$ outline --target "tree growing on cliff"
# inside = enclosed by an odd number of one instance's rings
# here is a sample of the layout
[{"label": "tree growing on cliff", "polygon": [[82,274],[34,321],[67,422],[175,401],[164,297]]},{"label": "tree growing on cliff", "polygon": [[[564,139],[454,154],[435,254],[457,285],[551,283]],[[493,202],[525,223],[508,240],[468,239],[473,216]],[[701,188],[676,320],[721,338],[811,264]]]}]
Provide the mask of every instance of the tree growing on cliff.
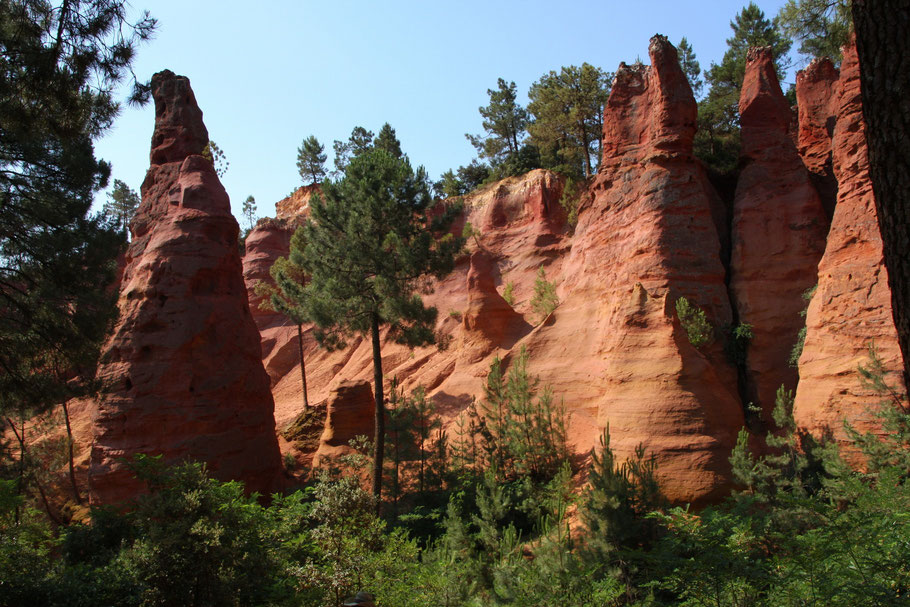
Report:
[{"label": "tree growing on cliff", "polygon": [[304,139],[301,145],[298,149],[297,162],[298,171],[304,183],[309,180],[312,186],[322,181],[325,177],[325,171],[324,167],[327,157],[324,151],[324,146],[319,142],[315,136],[311,135]]},{"label": "tree growing on cliff", "polygon": [[385,123],[381,128],[379,132],[374,139],[373,146],[378,149],[382,149],[388,152],[393,156],[397,158],[401,158],[403,154],[401,148],[401,144],[397,137],[395,129],[391,127],[389,123]]},{"label": "tree growing on cliff", "polygon": [[[528,127],[532,142],[541,152],[545,166],[552,166],[562,172],[587,178],[593,175],[600,161],[604,106],[609,95],[611,75],[584,62],[581,67],[575,66],[563,67],[559,72],[551,71],[532,84],[529,93],[528,111],[533,118]],[[547,161],[546,154],[555,156]]]},{"label": "tree growing on cliff", "polygon": [[494,167],[518,157],[527,129],[529,119],[527,111],[517,103],[517,88],[514,82],[508,83],[499,77],[496,90],[488,89],[490,101],[489,105],[478,108],[483,120],[482,125],[486,135],[474,135],[466,134],[466,137],[476,149],[480,157],[489,161]]},{"label": "tree growing on cliff", "polygon": [[388,338],[411,347],[433,343],[437,309],[426,307],[419,294],[427,276],[443,276],[452,270],[456,253],[463,247],[463,239],[450,235],[449,228],[460,208],[452,205],[433,217],[429,213],[433,201],[427,176],[423,168],[413,169],[406,157],[397,158],[384,149],[371,149],[353,158],[342,180],[325,182],[322,193],[313,198],[310,217],[303,229],[304,242],[291,243],[290,261],[308,272],[312,279],[298,300],[316,326],[315,335],[320,344],[330,349],[342,347],[351,334],[369,335],[372,343],[374,375],[375,422],[373,494],[381,496],[385,416],[380,331],[382,326],[388,327]]}]

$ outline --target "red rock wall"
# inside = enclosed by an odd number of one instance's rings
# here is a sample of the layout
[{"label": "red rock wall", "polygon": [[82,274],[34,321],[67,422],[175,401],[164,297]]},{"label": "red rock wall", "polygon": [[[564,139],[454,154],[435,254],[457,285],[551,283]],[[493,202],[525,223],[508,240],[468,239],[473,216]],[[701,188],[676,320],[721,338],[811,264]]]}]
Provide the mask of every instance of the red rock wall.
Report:
[{"label": "red rock wall", "polygon": [[239,226],[231,214],[229,200],[210,162],[200,155],[209,138],[188,80],[165,70],[151,79],[156,115],[149,170],[142,186],[142,202],[131,227],[133,233],[119,298],[120,318],[105,348],[98,376],[106,386],[94,423],[94,439],[90,469],[91,496],[94,503],[112,503],[133,497],[142,489],[122,460],[136,453],[161,454],[169,461],[203,459],[218,478],[244,480],[249,491],[267,492],[277,487],[280,463],[268,378],[262,366],[258,332],[251,316],[237,249]]},{"label": "red rock wall", "polygon": [[868,364],[868,348],[873,342],[888,371],[892,372],[890,380],[898,383],[902,364],[893,321],[891,301],[869,171],[860,93],[859,70],[855,46],[845,47],[836,100],[837,120],[833,135],[833,169],[838,181],[837,203],[824,254],[818,269],[818,286],[808,310],[806,341],[799,363],[800,382],[794,407],[794,416],[798,424],[819,435],[829,432],[840,441],[846,440],[843,424],[845,418],[861,430],[881,430],[871,413],[883,398],[860,386],[857,366]]},{"label": "red rock wall", "polygon": [[764,421],[770,422],[777,389],[783,384],[792,391],[796,388],[798,373],[787,361],[805,320],[800,314],[806,306],[801,294],[816,284],[818,263],[824,250],[828,222],[819,197],[789,135],[790,109],[779,85],[770,48],[749,49],[739,107],[742,140],[740,173],[733,207],[730,291],[737,309],[739,322],[751,325],[754,336],[747,350],[748,400],[762,408]]}]

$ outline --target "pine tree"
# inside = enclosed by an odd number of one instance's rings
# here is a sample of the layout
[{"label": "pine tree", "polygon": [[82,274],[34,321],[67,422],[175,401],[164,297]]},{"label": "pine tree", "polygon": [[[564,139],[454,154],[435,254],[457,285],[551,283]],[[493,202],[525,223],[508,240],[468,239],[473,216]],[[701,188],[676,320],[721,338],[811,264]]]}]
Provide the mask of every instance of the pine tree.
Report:
[{"label": "pine tree", "polygon": [[374,139],[373,146],[377,149],[384,149],[396,158],[400,158],[403,156],[400,143],[397,138],[395,130],[386,122]]},{"label": "pine tree", "polygon": [[528,127],[532,142],[543,154],[552,149],[554,157],[544,164],[568,174],[588,178],[593,175],[600,161],[604,106],[609,95],[611,75],[584,62],[581,67],[575,66],[563,67],[560,72],[550,71],[530,87],[528,111],[533,118]]},{"label": "pine tree", "polygon": [[[309,408],[305,361],[304,357],[302,324],[307,321],[305,302],[305,287],[307,280],[307,274],[303,268],[288,258],[279,257],[269,269],[274,285],[260,282],[255,287],[256,294],[266,299],[259,305],[264,308],[282,313],[296,325],[298,342],[298,356],[301,372],[302,397],[304,409]],[[300,250],[304,249],[304,235],[303,228],[298,228],[291,240],[291,247]]]},{"label": "pine tree", "polygon": [[252,195],[249,195],[243,203],[242,210],[242,214],[246,219],[248,223],[248,232],[252,230],[255,226],[256,220],[257,207],[255,199]]},{"label": "pine tree", "polygon": [[758,6],[751,2],[729,23],[734,35],[726,40],[728,48],[720,64],[713,63],[705,75],[710,88],[707,96],[699,104],[698,122],[699,126],[694,145],[696,154],[717,172],[729,172],[735,168],[739,155],[739,123],[738,106],[740,91],[744,79],[747,53],[750,47],[771,46],[779,79],[783,80],[785,69],[789,64],[787,54],[793,42],[782,33],[778,19],[768,20]]},{"label": "pine tree", "polygon": [[778,17],[782,30],[787,36],[800,42],[799,52],[810,57],[828,57],[836,64],[840,64],[842,47],[847,44],[852,27],[849,0],[788,0],[778,13]]},{"label": "pine tree", "polygon": [[[153,33],[155,21],[146,14],[135,24],[126,20],[127,3],[108,0],[69,0],[61,5],[35,0],[13,0],[0,3],[0,81],[4,82],[0,116],[0,350],[0,411],[11,426],[13,416],[21,420],[34,410],[45,410],[92,388],[87,380],[92,377],[100,346],[115,313],[114,296],[107,287],[113,282],[116,256],[123,244],[123,235],[101,217],[89,215],[94,193],[106,186],[111,165],[94,157],[92,141],[109,128],[119,109],[112,96],[129,73],[136,47]],[[134,86],[133,101],[147,100],[148,86]]]},{"label": "pine tree", "polygon": [[696,99],[700,97],[704,83],[701,77],[701,69],[694,50],[685,37],[683,37],[678,44],[677,48],[680,64],[685,74]]},{"label": "pine tree", "polygon": [[517,89],[514,82],[508,83],[499,77],[497,90],[488,89],[490,105],[478,108],[483,120],[482,125],[487,135],[476,136],[467,134],[466,137],[477,150],[480,157],[487,159],[495,165],[504,163],[507,159],[517,157],[528,126],[528,112],[517,103]]},{"label": "pine tree", "polygon": [[335,140],[333,143],[333,148],[335,156],[334,160],[335,168],[334,175],[338,180],[342,177],[348,165],[352,159],[373,148],[373,133],[363,127],[355,126],[347,142]]},{"label": "pine tree", "polygon": [[533,310],[539,317],[541,322],[555,310],[559,303],[559,299],[555,291],[555,285],[547,280],[544,268],[540,265],[535,279],[534,292],[530,303]]},{"label": "pine tree", "polygon": [[103,214],[110,218],[115,227],[122,232],[123,236],[128,236],[129,230],[129,224],[140,204],[140,196],[122,181],[115,179],[112,190],[108,195],[108,202],[106,202],[102,210]]},{"label": "pine tree", "polygon": [[302,145],[298,148],[297,165],[298,171],[304,183],[310,180],[311,185],[315,185],[325,179],[325,171],[324,167],[327,157],[324,151],[324,146],[317,140],[315,136],[311,135],[303,140]]},{"label": "pine tree", "polygon": [[305,246],[292,244],[290,260],[310,273],[311,279],[299,301],[316,327],[315,336],[322,345],[330,349],[343,346],[351,334],[369,335],[372,340],[376,410],[373,468],[373,492],[377,497],[381,494],[385,416],[380,327],[387,326],[389,339],[411,346],[433,343],[436,309],[426,307],[417,292],[422,279],[428,275],[443,276],[454,268],[454,255],[463,247],[463,240],[450,235],[449,228],[460,208],[453,206],[431,219],[428,213],[433,202],[426,174],[422,167],[415,172],[406,158],[396,158],[384,150],[373,149],[354,157],[340,182],[325,182],[323,193],[315,197],[311,205],[311,215],[305,226]]}]

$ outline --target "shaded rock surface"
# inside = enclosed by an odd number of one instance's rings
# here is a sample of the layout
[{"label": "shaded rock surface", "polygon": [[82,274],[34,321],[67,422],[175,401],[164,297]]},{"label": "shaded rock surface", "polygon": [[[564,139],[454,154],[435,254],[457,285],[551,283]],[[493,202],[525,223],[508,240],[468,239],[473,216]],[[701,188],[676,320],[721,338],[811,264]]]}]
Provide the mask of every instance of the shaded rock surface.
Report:
[{"label": "shaded rock surface", "polygon": [[324,427],[313,462],[314,468],[325,464],[327,460],[352,452],[348,442],[360,435],[365,436],[372,440],[375,433],[375,419],[374,415],[375,401],[369,381],[343,381],[337,384],[330,395],[327,402]]},{"label": "shaded rock surface", "polygon": [[829,218],[833,215],[837,193],[837,180],[834,175],[832,161],[832,138],[838,110],[837,101],[837,92],[839,72],[828,58],[816,58],[805,69],[798,72],[796,78],[796,91],[798,111],[798,151],[815,183]]},{"label": "shaded rock surface", "polygon": [[753,337],[748,345],[746,363],[748,378],[747,399],[762,409],[764,421],[770,422],[777,388],[783,384],[792,391],[797,385],[798,373],[789,364],[790,353],[805,322],[801,314],[806,306],[802,294],[816,284],[818,263],[824,250],[827,227],[827,218],[816,190],[789,134],[790,110],[779,85],[770,48],[749,49],[739,107],[742,132],[741,170],[734,202],[730,290],[737,309],[739,323],[752,325]]},{"label": "shaded rock surface", "polygon": [[91,499],[96,503],[112,503],[135,496],[142,489],[122,460],[136,453],[162,454],[166,461],[204,460],[217,478],[243,480],[249,490],[267,493],[276,487],[280,465],[269,380],[262,366],[258,332],[250,312],[237,249],[239,226],[230,213],[229,200],[210,162],[200,155],[209,138],[188,80],[165,70],[151,79],[156,115],[149,170],[142,186],[142,203],[131,226],[132,237],[120,290],[118,324],[106,345],[98,375],[106,387],[94,421],[90,474]]},{"label": "shaded rock surface", "polygon": [[833,168],[839,184],[837,203],[824,254],[818,268],[818,287],[808,309],[806,339],[799,365],[800,382],[794,406],[795,422],[817,435],[829,433],[842,442],[846,440],[843,424],[844,418],[861,431],[882,431],[872,413],[883,398],[860,385],[857,369],[859,365],[869,365],[868,348],[874,344],[892,383],[899,383],[902,362],[893,321],[890,296],[869,170],[860,92],[859,69],[855,45],[845,46],[837,97],[837,119],[833,135]]}]

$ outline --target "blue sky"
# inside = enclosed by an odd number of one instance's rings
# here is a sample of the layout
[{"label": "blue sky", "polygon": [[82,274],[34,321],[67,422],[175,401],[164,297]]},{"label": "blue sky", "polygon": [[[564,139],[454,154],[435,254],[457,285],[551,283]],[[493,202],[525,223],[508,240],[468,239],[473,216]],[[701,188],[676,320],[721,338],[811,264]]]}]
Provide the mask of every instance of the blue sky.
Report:
[{"label": "blue sky", "polygon": [[[277,0],[254,3],[231,0],[131,0],[136,9],[147,8],[160,23],[154,40],[140,48],[133,68],[141,80],[165,68],[190,78],[211,138],[224,150],[230,165],[223,179],[236,216],[248,194],[257,198],[259,216],[274,215],[274,203],[302,183],[296,169],[296,150],[305,136],[315,135],[325,146],[332,166],[331,141],[347,139],[352,128],[359,125],[376,132],[385,121],[391,123],[412,163],[424,165],[434,180],[444,171],[469,162],[476,154],[463,134],[482,132],[478,107],[488,103],[487,88],[494,88],[498,77],[515,81],[525,103],[528,87],[548,71],[586,62],[612,72],[621,61],[647,60],[648,39],[657,32],[668,36],[674,44],[687,36],[703,69],[723,56],[730,21],[746,2],[741,0],[667,1],[661,0],[560,2],[475,0],[444,2],[339,0],[324,2]],[[113,176],[138,191],[147,169],[154,114],[151,104],[141,109],[125,107],[111,131],[95,144],[97,155],[113,163]],[[776,14],[784,0],[757,1],[769,18]]]}]

